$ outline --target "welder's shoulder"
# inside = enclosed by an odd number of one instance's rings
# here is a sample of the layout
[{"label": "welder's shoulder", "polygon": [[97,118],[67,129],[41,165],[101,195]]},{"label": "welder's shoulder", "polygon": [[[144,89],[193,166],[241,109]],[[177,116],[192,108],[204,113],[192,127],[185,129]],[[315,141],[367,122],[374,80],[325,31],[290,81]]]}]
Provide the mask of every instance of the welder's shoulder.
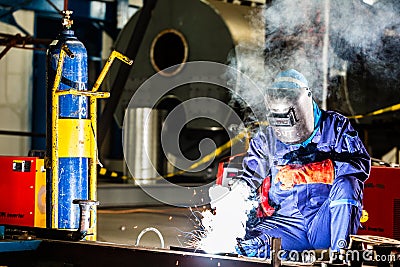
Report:
[{"label": "welder's shoulder", "polygon": [[257,142],[267,143],[271,142],[275,137],[275,136],[273,133],[272,127],[268,126],[260,127],[258,131],[254,135],[252,139],[259,141]]},{"label": "welder's shoulder", "polygon": [[339,124],[343,124],[348,123],[350,122],[348,118],[342,114],[338,112],[331,110],[327,110],[329,111],[323,111],[322,116],[323,121],[330,123]]}]

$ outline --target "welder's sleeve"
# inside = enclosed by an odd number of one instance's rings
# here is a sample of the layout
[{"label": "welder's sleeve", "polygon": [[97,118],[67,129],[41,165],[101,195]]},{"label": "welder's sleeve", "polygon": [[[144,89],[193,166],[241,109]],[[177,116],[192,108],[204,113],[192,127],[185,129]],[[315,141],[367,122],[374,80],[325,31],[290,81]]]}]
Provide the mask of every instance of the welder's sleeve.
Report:
[{"label": "welder's sleeve", "polygon": [[344,118],[340,123],[336,124],[337,135],[336,136],[335,154],[334,161],[335,165],[336,175],[335,180],[339,177],[353,177],[363,182],[369,177],[371,162],[370,157],[357,133],[351,125],[348,119]]},{"label": "welder's sleeve", "polygon": [[257,135],[250,141],[249,148],[246,155],[243,160],[243,164],[242,171],[238,177],[244,180],[254,189],[258,188],[262,183],[265,177],[269,176],[269,169],[268,158],[267,156],[265,138],[261,135]]},{"label": "welder's sleeve", "polygon": [[320,162],[314,162],[302,165],[298,164],[289,164],[280,168],[275,178],[275,183],[281,182],[280,187],[283,191],[284,190],[292,189],[295,185],[317,183],[332,184],[334,179],[334,168],[333,163],[329,158]]}]

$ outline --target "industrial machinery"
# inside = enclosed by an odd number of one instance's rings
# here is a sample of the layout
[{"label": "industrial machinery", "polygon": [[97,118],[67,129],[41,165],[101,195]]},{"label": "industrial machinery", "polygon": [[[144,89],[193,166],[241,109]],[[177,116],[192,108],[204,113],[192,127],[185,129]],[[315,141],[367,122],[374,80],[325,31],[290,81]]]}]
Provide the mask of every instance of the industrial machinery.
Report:
[{"label": "industrial machinery", "polygon": [[372,166],[371,173],[369,178],[365,183],[363,205],[364,212],[362,225],[359,230],[359,234],[380,236],[400,240],[400,193],[398,189],[400,185],[400,168],[396,167],[376,166]]},{"label": "industrial machinery", "polygon": [[44,164],[44,160],[37,157],[22,157],[0,156],[0,168],[1,172],[0,187],[1,194],[0,209],[0,225],[5,224],[12,225],[36,227],[46,227],[46,181]]},{"label": "industrial machinery", "polygon": [[[152,103],[153,90],[149,90],[137,106],[130,106],[131,110],[125,111],[132,97],[144,81],[157,73],[173,81],[184,68],[184,63],[196,61],[207,61],[225,64],[238,60],[240,52],[236,45],[242,42],[248,42],[252,46],[262,43],[262,35],[252,35],[251,13],[256,11],[255,6],[238,5],[215,0],[207,1],[190,0],[186,1],[168,0],[170,1],[157,1],[151,11],[151,17],[147,12],[146,5],[131,18],[121,31],[114,45],[117,50],[129,56],[131,49],[138,41],[135,35],[139,27],[143,27],[140,20],[147,14],[148,21],[135,58],[135,64],[140,67],[129,69],[125,80],[122,74],[125,67],[117,63],[111,68],[108,82],[113,91],[121,90],[119,99],[110,98],[108,104],[115,103],[116,108],[112,115],[116,120],[119,126],[122,127],[126,112],[130,118],[146,109],[153,109],[159,116],[160,121],[187,100],[195,100],[202,97],[208,109],[202,109],[202,116],[186,122],[186,118],[190,118],[198,111],[181,107],[182,120],[186,123],[180,134],[180,148],[185,158],[193,160],[199,158],[198,143],[205,138],[210,138],[218,147],[228,141],[229,137],[222,125],[211,119],[218,114],[223,114],[228,118],[232,115],[225,112],[213,103],[213,99],[228,103],[233,92],[221,86],[209,83],[200,83],[184,84],[169,91],[160,98],[156,103]],[[151,146],[150,155],[154,152],[164,155],[159,158],[160,174],[170,173],[177,170],[168,169],[166,155],[169,151],[162,151],[156,146]],[[214,175],[206,171],[185,173],[190,178],[183,181],[203,181]],[[102,114],[99,124],[99,145],[103,144],[104,137],[111,123],[102,122],[108,114]],[[130,124],[128,130],[133,133],[143,131],[141,124]],[[134,155],[135,164],[140,164],[141,159],[140,155]],[[160,131],[155,123],[150,130],[156,132]],[[109,142],[114,148],[118,145],[114,139]],[[123,145],[129,148],[138,145],[133,143]],[[137,178],[138,170],[130,170]],[[133,141],[133,137],[128,137],[124,141]],[[179,157],[172,150],[171,157]],[[164,123],[164,127],[168,128],[168,123]],[[132,176],[126,170],[125,175]],[[170,129],[172,134],[177,134]]]}]

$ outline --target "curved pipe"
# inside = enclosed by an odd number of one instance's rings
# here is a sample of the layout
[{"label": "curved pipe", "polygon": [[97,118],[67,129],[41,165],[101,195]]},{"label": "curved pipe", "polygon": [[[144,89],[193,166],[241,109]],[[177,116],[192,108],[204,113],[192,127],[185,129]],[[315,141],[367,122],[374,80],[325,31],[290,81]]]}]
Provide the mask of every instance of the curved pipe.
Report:
[{"label": "curved pipe", "polygon": [[161,248],[164,248],[165,245],[163,236],[162,236],[161,232],[157,229],[153,227],[149,227],[144,229],[139,233],[139,234],[136,241],[135,246],[138,246],[140,241],[140,240],[144,234],[150,231],[151,231],[155,232],[158,236],[160,240],[161,244]]}]

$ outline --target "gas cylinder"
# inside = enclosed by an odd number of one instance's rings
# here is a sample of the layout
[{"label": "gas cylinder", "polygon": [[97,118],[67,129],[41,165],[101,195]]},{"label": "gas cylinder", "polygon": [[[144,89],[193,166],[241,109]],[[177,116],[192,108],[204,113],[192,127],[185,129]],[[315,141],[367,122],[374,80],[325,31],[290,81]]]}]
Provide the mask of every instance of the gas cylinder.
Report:
[{"label": "gas cylinder", "polygon": [[[87,51],[83,43],[78,40],[72,29],[64,29],[59,35],[51,44],[47,52],[47,156],[51,161],[52,149],[58,149],[59,155],[57,170],[57,180],[53,179],[50,171],[48,171],[47,183],[48,185],[47,196],[47,207],[49,207],[47,214],[56,214],[57,221],[53,223],[49,217],[46,224],[52,228],[67,229],[75,229],[79,227],[79,207],[73,203],[73,199],[88,199],[89,189],[89,158],[81,156],[87,154],[77,150],[83,147],[78,144],[73,143],[78,141],[70,138],[68,143],[58,143],[59,148],[52,145],[52,141],[54,133],[52,127],[52,90],[56,74],[56,70],[61,49],[63,45],[67,46],[69,50],[73,53],[73,57],[65,57],[61,75],[61,81],[57,90],[61,91],[73,89],[78,90],[88,90],[88,76]],[[87,129],[77,130],[75,129],[81,125],[77,120],[87,120],[89,116],[89,108],[88,97],[79,95],[66,94],[58,96],[58,119],[64,123],[60,124],[58,135],[67,135],[74,136],[88,130]],[[58,198],[56,202],[52,197],[51,191],[55,185],[58,190]]]}]

